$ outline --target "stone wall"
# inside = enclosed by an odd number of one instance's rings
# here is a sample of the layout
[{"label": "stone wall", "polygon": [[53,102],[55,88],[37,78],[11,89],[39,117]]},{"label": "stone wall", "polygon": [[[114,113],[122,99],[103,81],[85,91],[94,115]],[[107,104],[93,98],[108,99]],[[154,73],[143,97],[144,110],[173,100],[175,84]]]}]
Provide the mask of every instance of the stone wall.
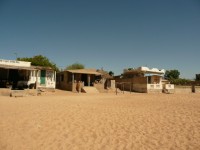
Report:
[{"label": "stone wall", "polygon": [[0,96],[10,96],[11,90],[10,88],[0,88]]}]

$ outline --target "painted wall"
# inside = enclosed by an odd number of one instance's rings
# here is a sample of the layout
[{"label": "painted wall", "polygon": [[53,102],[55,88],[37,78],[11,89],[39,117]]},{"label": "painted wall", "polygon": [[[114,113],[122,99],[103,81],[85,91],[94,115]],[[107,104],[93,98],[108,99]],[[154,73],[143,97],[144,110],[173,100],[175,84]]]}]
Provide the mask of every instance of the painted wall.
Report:
[{"label": "painted wall", "polygon": [[55,88],[56,83],[55,78],[56,80],[56,75],[55,71],[51,70],[44,70],[46,71],[45,80],[45,84],[41,84],[41,70],[38,71],[38,75],[37,74],[36,76],[37,72],[36,70],[32,70],[30,74],[30,79],[29,77],[28,85],[33,84],[35,84],[37,79],[36,80],[37,76],[38,76],[38,86],[41,87],[51,88]]},{"label": "painted wall", "polygon": [[31,66],[31,62],[18,61],[14,60],[8,60],[0,59],[0,64],[4,65],[15,66],[26,67],[30,67]]}]

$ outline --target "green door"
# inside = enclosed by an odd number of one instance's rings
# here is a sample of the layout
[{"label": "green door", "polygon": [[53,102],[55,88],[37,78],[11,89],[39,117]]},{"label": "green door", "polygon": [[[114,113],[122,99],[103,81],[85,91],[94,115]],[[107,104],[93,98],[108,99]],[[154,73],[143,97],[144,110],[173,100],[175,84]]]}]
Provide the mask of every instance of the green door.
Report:
[{"label": "green door", "polygon": [[41,70],[40,83],[41,84],[45,84],[46,71],[45,70]]}]

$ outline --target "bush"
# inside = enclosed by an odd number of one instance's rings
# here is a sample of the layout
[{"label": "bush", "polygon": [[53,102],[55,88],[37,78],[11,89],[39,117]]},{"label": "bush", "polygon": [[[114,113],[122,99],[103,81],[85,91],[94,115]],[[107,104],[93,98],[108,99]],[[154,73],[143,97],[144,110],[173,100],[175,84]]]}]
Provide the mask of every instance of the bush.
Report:
[{"label": "bush", "polygon": [[192,81],[188,79],[184,79],[180,78],[178,79],[174,79],[170,80],[171,84],[180,85],[191,85]]}]

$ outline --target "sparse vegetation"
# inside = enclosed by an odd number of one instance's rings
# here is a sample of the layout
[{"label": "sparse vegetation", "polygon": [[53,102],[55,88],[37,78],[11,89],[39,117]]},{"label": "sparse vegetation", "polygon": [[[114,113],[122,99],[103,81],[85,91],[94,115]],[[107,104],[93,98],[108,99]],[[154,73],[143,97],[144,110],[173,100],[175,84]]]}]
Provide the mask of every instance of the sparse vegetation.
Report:
[{"label": "sparse vegetation", "polygon": [[75,63],[66,67],[66,70],[73,70],[80,69],[84,69],[85,67],[83,64],[79,63]]}]

